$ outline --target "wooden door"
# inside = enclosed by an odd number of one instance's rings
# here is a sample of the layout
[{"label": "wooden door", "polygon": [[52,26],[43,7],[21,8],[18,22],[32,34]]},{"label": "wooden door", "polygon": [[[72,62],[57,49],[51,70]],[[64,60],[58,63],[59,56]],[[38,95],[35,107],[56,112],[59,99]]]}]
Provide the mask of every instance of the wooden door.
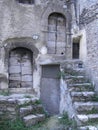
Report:
[{"label": "wooden door", "polygon": [[48,24],[48,46],[47,44],[48,49],[48,53],[53,54],[65,54],[65,47],[66,43],[65,38],[66,40],[65,28],[66,30],[65,25],[65,20],[64,16],[58,13],[53,13],[55,14],[51,14],[49,17]]},{"label": "wooden door", "polygon": [[28,49],[22,48],[17,48],[15,49],[10,52],[9,59],[9,87],[12,88],[23,88],[32,87],[33,83],[33,79],[32,72],[33,72],[32,67],[33,69],[32,60],[32,54]]}]

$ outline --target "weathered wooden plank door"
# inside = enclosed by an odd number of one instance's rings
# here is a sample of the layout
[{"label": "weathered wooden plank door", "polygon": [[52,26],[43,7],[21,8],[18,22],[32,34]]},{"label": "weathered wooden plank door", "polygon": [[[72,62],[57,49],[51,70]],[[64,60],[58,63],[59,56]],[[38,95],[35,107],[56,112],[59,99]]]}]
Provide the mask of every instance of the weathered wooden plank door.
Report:
[{"label": "weathered wooden plank door", "polygon": [[33,83],[33,79],[32,72],[33,72],[32,67],[33,69],[32,62],[32,51],[31,53],[28,49],[22,48],[17,48],[13,50],[12,50],[9,55],[9,87],[12,88],[21,88],[23,87],[27,88],[28,87],[32,87]]},{"label": "weathered wooden plank door", "polygon": [[50,115],[58,114],[59,112],[60,96],[60,81],[58,77],[59,71],[60,71],[59,69],[59,65],[44,65],[46,66],[42,66],[42,74],[41,87],[40,92],[41,90],[41,100],[44,107]]},{"label": "weathered wooden plank door", "polygon": [[65,26],[66,22],[65,24],[65,19],[63,15],[58,13],[54,13],[50,15],[48,21],[48,42],[47,46],[48,48],[48,53],[53,54],[63,54],[65,53],[65,49],[66,41],[65,42],[66,36],[65,32],[66,28]]}]

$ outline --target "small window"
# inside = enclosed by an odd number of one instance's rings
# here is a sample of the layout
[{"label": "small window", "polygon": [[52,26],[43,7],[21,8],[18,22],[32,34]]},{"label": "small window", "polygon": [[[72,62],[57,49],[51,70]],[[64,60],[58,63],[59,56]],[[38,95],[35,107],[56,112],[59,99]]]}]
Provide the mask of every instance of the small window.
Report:
[{"label": "small window", "polygon": [[18,3],[29,4],[34,4],[34,0],[17,0],[20,2]]},{"label": "small window", "polygon": [[79,50],[80,46],[79,43],[73,43],[73,59],[79,59]]}]

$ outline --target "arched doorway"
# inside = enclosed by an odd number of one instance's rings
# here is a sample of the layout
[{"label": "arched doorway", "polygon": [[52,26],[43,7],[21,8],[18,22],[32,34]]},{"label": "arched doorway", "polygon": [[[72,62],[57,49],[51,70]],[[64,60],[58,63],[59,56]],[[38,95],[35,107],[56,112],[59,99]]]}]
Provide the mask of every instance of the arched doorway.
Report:
[{"label": "arched doorway", "polygon": [[51,54],[58,54],[62,55],[65,54],[66,39],[66,20],[64,16],[62,14],[58,13],[53,13],[49,16],[48,21],[48,39],[47,43],[48,53]]},{"label": "arched doorway", "polygon": [[33,68],[32,70],[33,66],[33,53],[29,50],[25,48],[19,47],[20,48],[16,48],[10,51],[9,56],[9,68],[8,66],[9,72],[9,88],[28,88],[33,86]]}]

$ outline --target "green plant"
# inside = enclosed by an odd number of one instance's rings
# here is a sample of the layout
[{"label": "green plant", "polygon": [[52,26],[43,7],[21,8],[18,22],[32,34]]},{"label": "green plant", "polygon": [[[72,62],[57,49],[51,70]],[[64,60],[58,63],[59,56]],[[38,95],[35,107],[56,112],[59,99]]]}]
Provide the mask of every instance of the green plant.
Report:
[{"label": "green plant", "polygon": [[77,123],[74,119],[70,119],[68,116],[67,112],[63,113],[61,120],[60,118],[60,123],[64,125],[65,125],[66,130],[67,129],[70,128],[74,130],[74,129],[77,130]]},{"label": "green plant", "polygon": [[65,72],[64,71],[60,71],[57,76],[57,78],[61,79],[60,78],[62,77],[63,79],[65,76]]},{"label": "green plant", "polygon": [[26,95],[23,97],[28,98],[33,98],[29,95]]},{"label": "green plant", "polygon": [[0,90],[0,95],[7,96],[11,95],[9,94],[11,93],[7,90],[2,90],[1,92]]},{"label": "green plant", "polygon": [[[6,119],[0,117],[0,130],[45,130],[47,130],[42,127],[43,125],[47,120],[47,119],[44,121],[43,122],[39,122],[35,125],[31,127],[26,127],[22,120],[18,118],[17,119],[13,121]],[[42,129],[40,129],[40,128],[41,128]]]},{"label": "green plant", "polygon": [[23,122],[19,119],[17,119],[13,121],[7,119],[1,118],[0,119],[0,130],[31,130],[27,128],[26,128]]},{"label": "green plant", "polygon": [[89,119],[86,125],[92,125],[96,126],[98,123],[98,119],[92,119],[94,120],[90,119]]},{"label": "green plant", "polygon": [[37,105],[37,104],[41,104],[41,100],[36,100],[34,104]]},{"label": "green plant", "polygon": [[85,113],[88,114],[94,114],[98,113],[98,109],[94,108],[91,110],[89,110]]},{"label": "green plant", "polygon": [[96,101],[94,102],[98,101],[98,95],[94,95],[92,98],[92,101]]}]

